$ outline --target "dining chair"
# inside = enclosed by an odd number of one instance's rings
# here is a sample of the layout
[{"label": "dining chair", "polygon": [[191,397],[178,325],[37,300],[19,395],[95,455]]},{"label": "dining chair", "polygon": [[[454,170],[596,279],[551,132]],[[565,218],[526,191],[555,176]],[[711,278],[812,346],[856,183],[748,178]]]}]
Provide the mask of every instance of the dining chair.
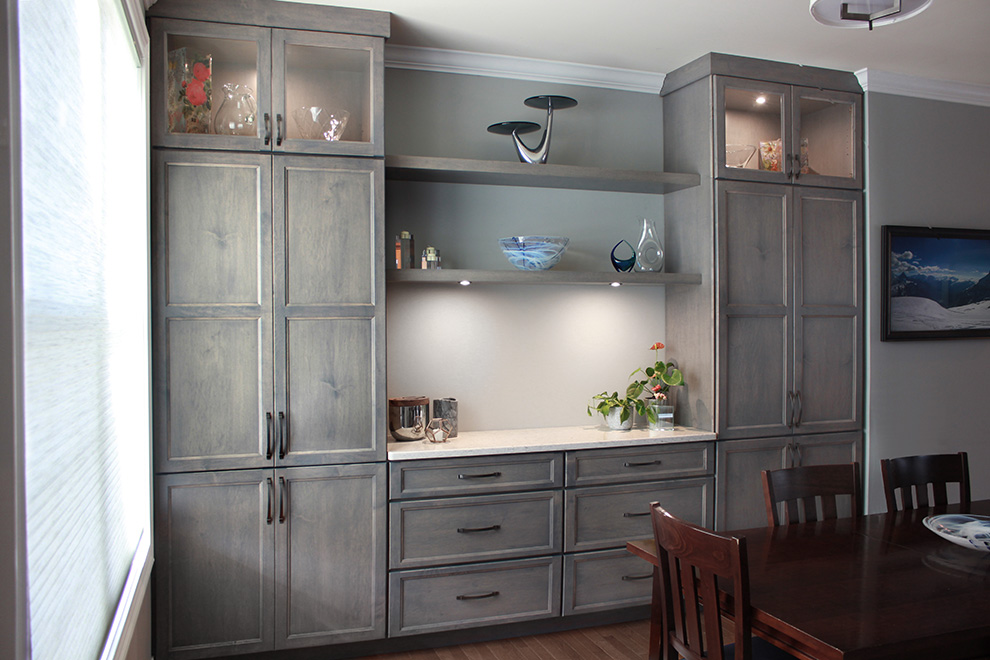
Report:
[{"label": "dining chair", "polygon": [[[801,522],[834,519],[838,517],[838,497],[849,496],[852,517],[859,516],[862,510],[862,500],[858,462],[843,464],[803,466],[773,470],[762,470],[762,477],[767,517],[769,527]],[[780,503],[783,503],[784,517],[780,516]],[[817,515],[820,504],[821,516]]]},{"label": "dining chair", "polygon": [[[652,610],[660,619],[662,657],[666,660],[676,660],[679,655],[688,660],[795,660],[793,656],[752,634],[749,576],[745,538],[721,535],[673,516],[654,501],[651,505],[651,516],[659,561],[660,589],[653,596],[660,599],[660,607]],[[732,643],[726,646],[721,621],[723,614],[731,615],[733,622]],[[719,599],[718,577],[731,584],[733,597],[724,602]]]},{"label": "dining chair", "polygon": [[[881,459],[881,469],[884,491],[888,512],[948,505],[947,483],[957,483],[959,487],[959,500],[963,507],[968,507],[971,501],[967,452],[959,452],[955,454],[937,454]],[[901,506],[897,505],[897,495],[899,491]]]}]

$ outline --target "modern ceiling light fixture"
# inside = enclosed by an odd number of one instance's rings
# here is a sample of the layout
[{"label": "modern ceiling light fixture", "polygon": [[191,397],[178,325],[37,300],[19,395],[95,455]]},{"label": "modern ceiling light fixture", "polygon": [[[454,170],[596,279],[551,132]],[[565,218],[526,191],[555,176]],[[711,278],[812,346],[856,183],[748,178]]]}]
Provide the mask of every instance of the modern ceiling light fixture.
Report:
[{"label": "modern ceiling light fixture", "polygon": [[810,0],[810,12],[815,20],[825,25],[841,27],[868,27],[871,31],[874,26],[891,24],[908,18],[921,12],[931,4],[932,0]]}]

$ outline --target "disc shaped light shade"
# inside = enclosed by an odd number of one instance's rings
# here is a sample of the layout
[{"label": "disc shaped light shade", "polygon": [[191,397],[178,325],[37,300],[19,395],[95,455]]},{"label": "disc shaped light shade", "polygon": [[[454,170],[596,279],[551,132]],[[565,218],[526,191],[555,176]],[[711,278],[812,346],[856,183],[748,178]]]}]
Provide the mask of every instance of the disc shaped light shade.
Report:
[{"label": "disc shaped light shade", "polygon": [[[815,20],[825,25],[852,28],[865,28],[870,26],[870,21],[846,19],[841,18],[841,10],[844,3],[848,4],[848,11],[856,14],[871,15],[881,15],[896,5],[895,0],[810,0],[810,11]],[[872,26],[881,26],[904,20],[921,12],[931,4],[932,0],[900,0],[900,12],[878,18],[872,22]]]}]

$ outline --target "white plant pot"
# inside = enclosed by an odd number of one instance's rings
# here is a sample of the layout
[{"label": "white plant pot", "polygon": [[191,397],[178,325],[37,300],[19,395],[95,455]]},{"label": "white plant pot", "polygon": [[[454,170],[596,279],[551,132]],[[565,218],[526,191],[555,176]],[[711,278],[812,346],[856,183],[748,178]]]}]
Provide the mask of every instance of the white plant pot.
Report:
[{"label": "white plant pot", "polygon": [[613,430],[628,430],[632,427],[633,417],[631,413],[625,421],[621,421],[622,409],[621,407],[612,407],[609,411],[605,418],[608,427]]}]

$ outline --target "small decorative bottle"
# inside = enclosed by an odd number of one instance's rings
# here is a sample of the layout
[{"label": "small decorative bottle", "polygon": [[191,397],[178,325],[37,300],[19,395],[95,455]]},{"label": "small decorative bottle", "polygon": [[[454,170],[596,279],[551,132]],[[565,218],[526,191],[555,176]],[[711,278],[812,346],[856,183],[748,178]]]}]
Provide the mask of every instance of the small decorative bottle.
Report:
[{"label": "small decorative bottle", "polygon": [[422,269],[441,269],[441,259],[437,249],[432,246],[427,246],[422,255]]},{"label": "small decorative bottle", "polygon": [[401,231],[399,236],[396,237],[395,245],[396,251],[396,269],[409,269],[413,268],[413,256],[414,242],[413,235],[407,231]]},{"label": "small decorative bottle", "polygon": [[661,272],[664,264],[664,255],[663,248],[653,221],[643,218],[643,231],[636,250],[636,257],[635,270],[641,272]]}]

